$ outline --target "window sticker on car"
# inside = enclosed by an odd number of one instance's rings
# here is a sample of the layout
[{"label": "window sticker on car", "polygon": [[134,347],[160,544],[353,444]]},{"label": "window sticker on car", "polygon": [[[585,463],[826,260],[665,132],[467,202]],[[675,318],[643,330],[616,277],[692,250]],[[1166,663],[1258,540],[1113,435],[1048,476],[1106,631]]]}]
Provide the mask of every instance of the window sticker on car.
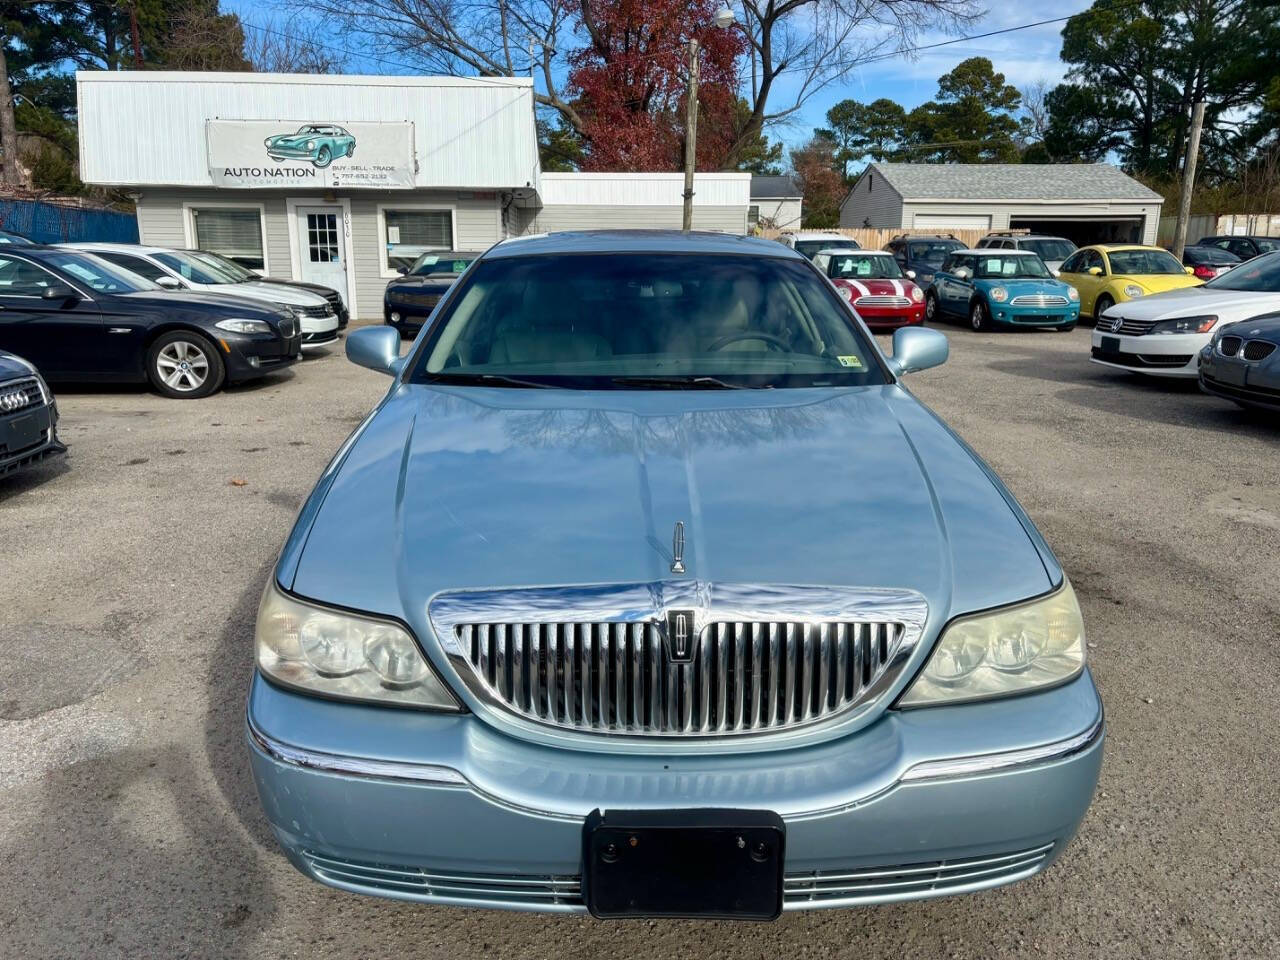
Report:
[{"label": "window sticker on car", "polygon": [[837,357],[838,362],[845,367],[860,369],[864,366],[862,361],[858,355],[842,355]]},{"label": "window sticker on car", "polygon": [[463,260],[455,260],[452,265],[454,273],[460,273],[464,272],[468,265],[468,262]]}]

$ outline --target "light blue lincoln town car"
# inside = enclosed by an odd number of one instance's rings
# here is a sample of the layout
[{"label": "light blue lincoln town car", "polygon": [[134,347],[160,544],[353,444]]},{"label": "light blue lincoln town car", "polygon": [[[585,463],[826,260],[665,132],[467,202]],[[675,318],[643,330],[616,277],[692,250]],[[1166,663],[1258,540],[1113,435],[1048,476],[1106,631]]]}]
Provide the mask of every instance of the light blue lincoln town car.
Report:
[{"label": "light blue lincoln town car", "polygon": [[1041,872],[1066,849],[1092,798],[1103,754],[1103,707],[1087,667],[1082,615],[1066,575],[1032,523],[991,470],[903,385],[905,375],[945,361],[948,341],[934,329],[900,329],[886,358],[851,307],[805,257],[771,241],[697,233],[587,232],[509,239],[477,258],[451,288],[402,360],[396,330],[370,327],[348,337],[350,359],[392,377],[388,393],[339,450],[302,509],[261,599],[246,732],[263,808],[288,858],[310,878],[349,891],[427,903],[626,916],[776,918],[781,911],[913,900],[991,888]]}]

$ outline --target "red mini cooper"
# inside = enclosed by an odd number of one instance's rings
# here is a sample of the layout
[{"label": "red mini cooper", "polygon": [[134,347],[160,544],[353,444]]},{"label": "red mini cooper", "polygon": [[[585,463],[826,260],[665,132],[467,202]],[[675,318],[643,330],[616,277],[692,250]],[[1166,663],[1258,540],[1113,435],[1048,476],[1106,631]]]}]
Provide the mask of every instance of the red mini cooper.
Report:
[{"label": "red mini cooper", "polygon": [[891,253],[884,251],[838,248],[833,247],[822,251],[814,257],[814,264],[830,278],[845,299],[851,303],[868,327],[879,331],[923,323],[925,311],[924,292],[913,282],[911,270],[905,274]]}]

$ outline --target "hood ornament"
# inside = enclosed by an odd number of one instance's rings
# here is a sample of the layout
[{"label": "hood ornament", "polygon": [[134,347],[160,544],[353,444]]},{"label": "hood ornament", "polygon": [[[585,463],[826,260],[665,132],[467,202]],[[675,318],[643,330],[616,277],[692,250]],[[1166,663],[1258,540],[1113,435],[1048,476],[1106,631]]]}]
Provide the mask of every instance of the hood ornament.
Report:
[{"label": "hood ornament", "polygon": [[672,541],[672,561],[670,565],[670,572],[677,574],[684,574],[686,570],[683,558],[685,542],[684,525],[682,521],[676,521]]}]

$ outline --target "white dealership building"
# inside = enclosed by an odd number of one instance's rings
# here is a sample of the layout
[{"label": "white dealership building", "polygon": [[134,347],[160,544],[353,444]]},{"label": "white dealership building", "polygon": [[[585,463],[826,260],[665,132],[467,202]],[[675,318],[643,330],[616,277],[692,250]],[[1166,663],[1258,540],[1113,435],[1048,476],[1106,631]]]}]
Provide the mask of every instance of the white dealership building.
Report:
[{"label": "white dealership building", "polygon": [[[399,267],[427,249],[481,250],[506,237],[571,229],[681,226],[683,181],[681,174],[543,173],[539,165],[531,79],[521,78],[334,76],[236,73],[89,71],[77,73],[81,179],[86,183],[119,188],[135,200],[142,244],[213,249],[267,275],[324,283],[341,291],[353,316],[372,319],[381,316],[383,288]],[[750,200],[749,173],[709,173],[696,176],[693,225],[699,229],[745,234]]]}]

